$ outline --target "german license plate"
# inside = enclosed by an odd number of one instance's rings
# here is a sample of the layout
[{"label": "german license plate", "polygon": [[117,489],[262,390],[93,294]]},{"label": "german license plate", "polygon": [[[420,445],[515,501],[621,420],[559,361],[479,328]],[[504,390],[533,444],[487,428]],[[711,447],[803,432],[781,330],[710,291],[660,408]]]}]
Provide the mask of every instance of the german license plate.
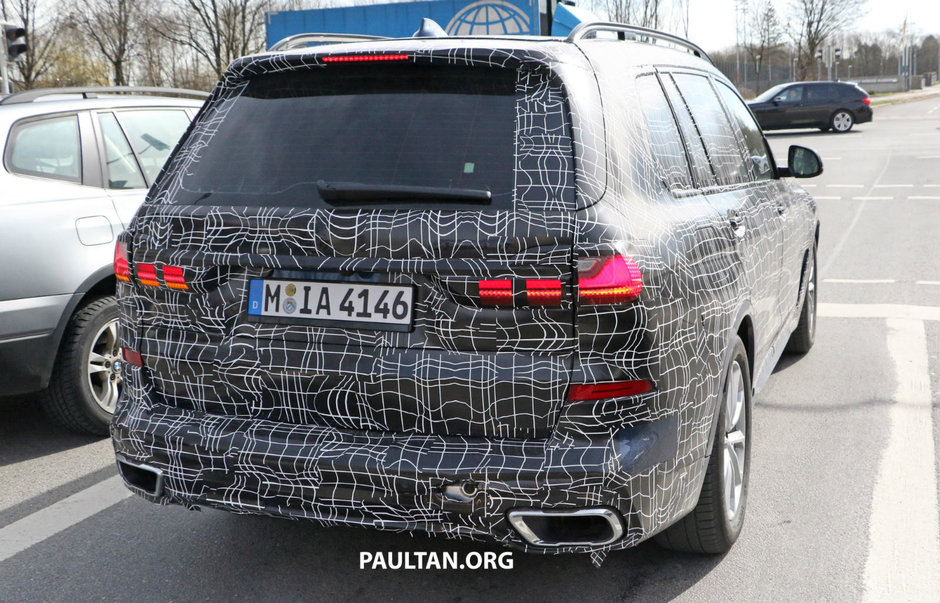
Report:
[{"label": "german license plate", "polygon": [[359,323],[381,329],[386,328],[398,329],[412,325],[413,288],[409,286],[336,282],[279,280],[250,280],[249,288],[248,311],[249,316],[285,318],[314,323]]}]

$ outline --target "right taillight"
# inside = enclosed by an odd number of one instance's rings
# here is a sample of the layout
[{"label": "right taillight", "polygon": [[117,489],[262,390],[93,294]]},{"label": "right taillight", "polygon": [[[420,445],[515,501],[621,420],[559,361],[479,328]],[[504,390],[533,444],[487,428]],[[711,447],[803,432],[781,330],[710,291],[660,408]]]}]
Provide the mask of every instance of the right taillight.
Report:
[{"label": "right taillight", "polygon": [[115,244],[113,266],[115,277],[119,280],[129,282],[130,280],[130,271],[126,243],[119,241]]},{"label": "right taillight", "polygon": [[871,102],[870,97],[867,97],[867,96],[861,99],[864,104],[871,106]]},{"label": "right taillight", "polygon": [[603,304],[622,303],[632,301],[638,298],[642,290],[642,276],[639,266],[630,256],[617,255],[598,258],[583,258],[578,261],[579,274],[578,283],[578,293],[579,301],[583,304]]}]

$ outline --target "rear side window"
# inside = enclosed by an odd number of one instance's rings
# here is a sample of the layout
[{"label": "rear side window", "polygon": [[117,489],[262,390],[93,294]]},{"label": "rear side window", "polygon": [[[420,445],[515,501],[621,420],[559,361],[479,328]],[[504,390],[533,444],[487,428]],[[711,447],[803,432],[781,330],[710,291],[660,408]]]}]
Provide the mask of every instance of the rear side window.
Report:
[{"label": "rear side window", "polygon": [[707,77],[682,73],[673,75],[698,128],[719,184],[726,185],[738,184],[749,180],[748,170],[743,161],[735,134]]},{"label": "rear side window", "polygon": [[78,122],[76,114],[59,117],[21,122],[13,127],[6,150],[6,163],[11,172],[27,175],[81,183],[81,151]]},{"label": "rear side window", "polygon": [[99,120],[105,151],[105,160],[108,188],[115,189],[122,189],[145,188],[146,184],[139,168],[133,152],[115,118],[112,113],[104,113],[99,115]]},{"label": "rear side window", "polygon": [[656,77],[650,75],[638,78],[637,83],[640,100],[649,131],[651,150],[655,160],[657,169],[665,184],[672,190],[692,189],[689,167],[684,148],[671,109]]},{"label": "rear side window", "polygon": [[810,103],[817,102],[822,102],[834,100],[834,97],[831,90],[831,87],[827,85],[811,85],[806,87],[806,96],[805,100]]},{"label": "rear side window", "polygon": [[723,82],[716,82],[716,88],[735,123],[742,133],[752,175],[754,180],[768,180],[773,178],[772,162],[764,142],[764,139],[759,126],[744,103],[732,89]]},{"label": "rear side window", "polygon": [[[242,94],[231,102],[211,139],[182,180],[184,203],[217,204],[216,194],[225,194],[225,204],[320,207],[402,204],[413,187],[428,188],[420,203],[409,202],[407,207],[448,204],[481,203],[488,207],[511,207],[515,187],[516,71],[506,69],[382,64],[345,66],[262,75],[251,80]],[[490,192],[491,202],[460,198],[459,191]],[[332,197],[328,191],[342,189],[350,194],[341,198]],[[453,191],[454,198],[434,198],[438,192]],[[548,164],[543,169],[561,169]]]},{"label": "rear side window", "polygon": [[153,109],[122,111],[117,113],[117,118],[127,136],[147,179],[148,183],[152,183],[191,121],[184,110]]},{"label": "rear side window", "polygon": [[674,82],[670,76],[663,76],[662,81],[663,86],[675,114],[690,159],[695,185],[700,188],[707,188],[715,185],[717,181],[707,155],[698,129],[692,117],[685,100],[679,92]]}]

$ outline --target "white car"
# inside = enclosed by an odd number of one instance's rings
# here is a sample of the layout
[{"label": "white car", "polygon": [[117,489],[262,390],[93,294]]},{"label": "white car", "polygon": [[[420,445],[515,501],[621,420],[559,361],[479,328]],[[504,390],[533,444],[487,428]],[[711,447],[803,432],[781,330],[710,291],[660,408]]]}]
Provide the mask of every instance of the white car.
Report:
[{"label": "white car", "polygon": [[153,88],[37,89],[9,95],[0,100],[0,130],[4,160],[0,173],[0,323],[0,396],[38,392],[44,408],[52,418],[74,431],[106,435],[109,421],[122,386],[122,359],[117,337],[117,312],[114,301],[115,283],[112,267],[115,238],[127,227],[163,164],[207,96],[203,92]]}]

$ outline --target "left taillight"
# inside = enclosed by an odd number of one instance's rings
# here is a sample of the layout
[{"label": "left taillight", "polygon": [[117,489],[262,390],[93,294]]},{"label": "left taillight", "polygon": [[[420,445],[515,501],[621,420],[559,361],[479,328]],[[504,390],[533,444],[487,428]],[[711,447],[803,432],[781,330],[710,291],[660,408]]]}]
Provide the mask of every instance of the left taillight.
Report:
[{"label": "left taillight", "polygon": [[583,304],[608,304],[629,302],[638,298],[642,290],[642,274],[639,267],[633,258],[619,254],[597,258],[581,258],[578,262],[579,275],[578,282],[578,299]]},{"label": "left taillight", "polygon": [[871,105],[871,101],[869,96],[868,98],[867,96],[861,99],[863,103],[870,106]]},{"label": "left taillight", "polygon": [[114,271],[115,277],[119,280],[126,282],[130,282],[130,270],[126,243],[119,241],[115,244],[114,257]]}]

